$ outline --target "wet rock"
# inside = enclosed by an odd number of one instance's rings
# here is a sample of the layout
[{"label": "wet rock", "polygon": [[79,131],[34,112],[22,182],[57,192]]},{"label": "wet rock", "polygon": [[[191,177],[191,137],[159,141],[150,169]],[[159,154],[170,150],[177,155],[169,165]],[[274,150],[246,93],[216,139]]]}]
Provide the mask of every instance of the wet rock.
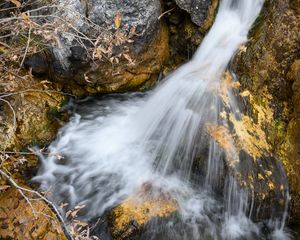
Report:
[{"label": "wet rock", "polygon": [[[10,188],[5,191],[0,191],[0,239],[29,240],[41,239],[48,240],[67,240],[62,229],[60,224],[58,220],[46,203],[41,200],[32,200],[32,205],[37,215],[36,220],[32,209],[29,205],[16,189]],[[31,197],[37,197],[27,193],[26,195],[30,198]]]},{"label": "wet rock", "polygon": [[[228,73],[224,75],[226,76],[222,82],[222,89],[220,91],[220,95],[224,104],[220,113],[219,118],[222,125],[217,125],[210,123],[207,124],[207,131],[224,153],[223,162],[225,171],[219,173],[219,179],[224,174],[229,174],[235,177],[237,184],[241,189],[245,189],[252,194],[251,204],[254,206],[251,215],[251,219],[255,221],[262,222],[272,218],[281,218],[284,211],[287,197],[288,187],[288,182],[281,163],[275,155],[273,155],[271,145],[268,143],[267,136],[264,130],[266,125],[271,125],[273,120],[273,113],[271,108],[256,105],[250,92],[242,92],[239,98],[242,102],[246,97],[248,100],[248,105],[252,106],[258,115],[255,120],[246,113],[235,114],[226,110],[226,104],[229,104],[229,96],[226,89],[237,90],[240,86],[239,82],[234,82]],[[222,195],[229,194],[225,190]],[[231,181],[226,179],[225,184]]]},{"label": "wet rock", "polygon": [[149,183],[145,183],[137,193],[124,200],[121,204],[114,208],[109,216],[109,226],[111,234],[114,239],[129,239],[133,237],[142,232],[144,228],[148,223],[155,218],[164,218],[169,216],[177,210],[177,203],[173,200],[169,194],[165,193],[158,189],[156,189]]},{"label": "wet rock", "polygon": [[[297,219],[300,215],[299,209],[300,197],[299,176],[300,170],[298,161],[299,157],[298,138],[292,132],[298,132],[297,122],[299,117],[294,111],[298,108],[294,101],[297,101],[299,93],[296,87],[297,83],[295,71],[289,75],[290,70],[296,68],[291,66],[297,58],[300,50],[299,42],[299,9],[295,8],[295,1],[283,0],[267,0],[260,16],[257,20],[254,27],[249,34],[250,41],[240,52],[236,57],[233,63],[233,68],[239,77],[241,94],[248,95],[245,106],[245,114],[249,116],[255,124],[258,121],[265,122],[262,129],[265,133],[267,142],[270,146],[269,152],[280,157],[289,178],[290,188],[292,196],[292,219]],[[258,109],[268,109],[272,111],[271,121],[268,120],[270,114],[263,113]]]},{"label": "wet rock", "polygon": [[177,3],[179,7],[188,12],[191,16],[192,21],[199,26],[208,25],[212,25],[210,24],[213,20],[218,3],[218,0],[176,0],[176,4]]}]

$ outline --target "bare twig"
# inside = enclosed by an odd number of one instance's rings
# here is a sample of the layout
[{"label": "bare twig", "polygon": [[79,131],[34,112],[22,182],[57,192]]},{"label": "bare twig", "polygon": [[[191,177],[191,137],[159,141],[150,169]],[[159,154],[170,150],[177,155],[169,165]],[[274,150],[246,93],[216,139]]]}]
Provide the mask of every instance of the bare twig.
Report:
[{"label": "bare twig", "polygon": [[0,41],[0,45],[1,45],[7,48],[11,49],[11,47],[7,44],[3,42]]},{"label": "bare twig", "polygon": [[28,52],[29,47],[31,39],[31,36],[32,26],[30,23],[30,27],[28,33],[28,38],[26,47],[24,55],[20,65],[20,69],[22,67],[25,60],[26,56]]},{"label": "bare twig", "polygon": [[16,129],[16,113],[10,102],[4,99],[0,96],[0,101],[2,101],[6,103],[10,108],[13,114],[13,131],[17,130]]},{"label": "bare twig", "polygon": [[31,89],[27,89],[25,90],[19,91],[8,93],[6,93],[0,94],[0,98],[3,98],[1,99],[15,95],[24,94],[32,92],[51,93],[57,93],[63,95],[70,96],[75,98],[78,97],[72,94],[66,93],[60,91],[54,90],[47,90]]},{"label": "bare twig", "polygon": [[164,16],[175,9],[175,7],[173,8],[168,10],[162,13],[158,18],[159,21],[163,16]]}]

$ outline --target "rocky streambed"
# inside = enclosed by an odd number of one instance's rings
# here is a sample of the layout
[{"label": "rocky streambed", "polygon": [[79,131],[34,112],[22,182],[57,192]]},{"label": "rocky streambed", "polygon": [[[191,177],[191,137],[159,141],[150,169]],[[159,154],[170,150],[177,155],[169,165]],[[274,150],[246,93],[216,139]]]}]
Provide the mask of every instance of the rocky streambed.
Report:
[{"label": "rocky streambed", "polygon": [[[45,41],[46,47],[27,55],[23,62],[24,67],[16,74],[8,69],[3,63],[0,68],[1,74],[1,125],[0,145],[1,155],[0,169],[19,185],[30,190],[39,188],[31,180],[37,171],[40,161],[36,154],[36,145],[41,149],[46,148],[56,135],[59,128],[65,125],[84,96],[103,96],[108,94],[147,90],[155,87],[157,81],[190,59],[214,21],[219,2],[214,0],[174,1],[72,1],[66,3],[59,1],[54,4],[44,1],[40,5],[23,3],[19,8],[13,0],[1,5],[4,10],[0,14],[1,19],[9,18],[11,13],[4,8],[18,7],[20,15],[29,11],[28,18],[40,25],[51,23],[56,27],[58,34],[48,42],[38,34],[46,35],[44,28],[32,33],[37,41]],[[277,162],[282,163],[287,175],[290,195],[288,224],[292,226],[300,222],[300,170],[299,85],[300,80],[299,55],[299,3],[294,0],[266,0],[259,17],[255,22],[249,34],[249,40],[246,45],[241,47],[230,64],[230,74],[224,78],[227,87],[232,88],[237,97],[243,116],[241,120],[243,125],[226,116],[232,124],[227,130],[211,124],[205,137],[212,137],[228,156],[226,149],[230,133],[241,154],[247,155],[251,167],[243,169],[245,175],[240,177],[240,185],[253,186],[254,196],[257,200],[255,207],[264,209],[261,215],[255,216],[259,220],[268,214],[272,204],[278,204],[279,209],[285,204],[280,201],[282,180],[276,171]],[[81,212],[86,210],[81,206],[69,209],[68,217],[70,221],[69,232],[80,239],[93,239],[87,237],[87,229],[102,239],[101,232],[108,231],[108,235],[114,239],[134,239],[142,236],[149,237],[153,223],[166,224],[166,218],[175,216],[179,205],[169,194],[146,183],[134,194],[100,218],[92,221],[88,225],[80,218]],[[0,239],[66,239],[70,234],[64,234],[62,221],[58,219],[53,207],[32,193],[26,193],[27,198],[33,198],[32,207],[16,187],[2,174],[0,181]],[[202,174],[203,165],[201,155],[208,153],[202,148],[198,166],[193,166],[194,171]],[[4,38],[8,46],[19,41],[20,35]],[[6,54],[13,50],[2,46],[0,54]],[[224,159],[226,168],[231,169],[231,165]],[[34,18],[44,14],[46,19]],[[51,198],[51,190],[44,196]],[[16,61],[12,53],[11,62]],[[30,21],[23,15],[23,21]],[[43,8],[47,4],[53,7]],[[33,8],[39,10],[30,12]]]}]

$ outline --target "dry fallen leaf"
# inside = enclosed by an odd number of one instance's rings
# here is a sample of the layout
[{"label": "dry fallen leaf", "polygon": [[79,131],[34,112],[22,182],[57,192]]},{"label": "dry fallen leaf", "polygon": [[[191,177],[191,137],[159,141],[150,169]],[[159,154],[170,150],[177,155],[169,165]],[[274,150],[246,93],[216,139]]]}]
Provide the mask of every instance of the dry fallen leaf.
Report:
[{"label": "dry fallen leaf", "polygon": [[11,187],[8,185],[3,185],[1,186],[0,187],[0,191],[5,190]]},{"label": "dry fallen leaf", "polygon": [[20,14],[20,15],[22,19],[25,23],[29,23],[30,21],[29,15],[23,12]]},{"label": "dry fallen leaf", "polygon": [[18,9],[21,5],[21,3],[17,0],[10,0],[10,2],[16,5],[17,8],[18,6]]}]

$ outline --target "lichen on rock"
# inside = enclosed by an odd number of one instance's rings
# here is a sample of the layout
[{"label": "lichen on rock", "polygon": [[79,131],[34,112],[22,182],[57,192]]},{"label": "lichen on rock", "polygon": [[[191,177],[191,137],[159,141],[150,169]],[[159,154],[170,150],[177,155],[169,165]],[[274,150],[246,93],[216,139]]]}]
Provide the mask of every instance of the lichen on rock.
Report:
[{"label": "lichen on rock", "polygon": [[18,150],[28,145],[44,144],[52,140],[55,135],[58,128],[60,127],[59,120],[55,114],[59,114],[59,110],[66,99],[66,96],[61,93],[52,86],[51,83],[46,82],[42,83],[35,80],[28,80],[27,86],[23,88],[21,84],[12,93],[7,93],[8,97],[5,99],[9,102],[2,102],[3,110],[1,117],[3,121],[0,127],[2,129],[2,133],[0,137],[0,150]]},{"label": "lichen on rock", "polygon": [[[0,129],[1,133],[0,138],[0,170],[5,171],[10,177],[14,179],[23,186],[27,185],[26,181],[30,179],[38,164],[38,159],[36,155],[30,151],[30,147],[38,145],[42,147],[50,142],[54,137],[63,120],[68,119],[66,114],[59,111],[66,99],[66,96],[60,92],[60,87],[47,81],[40,81],[22,71],[20,75],[6,72],[4,68],[0,68],[3,74],[1,78],[1,109],[0,113],[1,121]],[[35,219],[32,208],[22,195],[0,174],[0,238],[21,240],[34,239],[66,239],[56,216],[43,200],[39,199],[35,199],[31,200],[33,207],[39,216]],[[28,198],[37,198],[30,193],[25,193]]]},{"label": "lichen on rock", "polygon": [[149,183],[145,183],[137,192],[123,201],[123,202],[113,209],[109,217],[110,230],[113,237],[113,239],[127,239],[142,231],[145,226],[154,218],[164,218],[169,216],[177,210],[177,204],[175,200],[167,193],[163,192],[159,189],[157,189]]},{"label": "lichen on rock", "polygon": [[[299,43],[299,5],[295,4],[295,1],[285,0],[267,0],[259,17],[249,35],[250,40],[246,45],[243,50],[238,53],[233,62],[232,66],[241,83],[240,92],[247,92],[252,96],[244,107],[252,122],[263,121],[262,130],[265,134],[267,143],[270,147],[268,151],[274,155],[279,157],[284,165],[289,179],[291,195],[292,195],[292,205],[291,219],[297,221],[300,216],[299,208],[300,200],[299,174],[300,168],[297,164],[299,157],[298,139],[293,133],[299,132],[296,122],[298,118],[297,114],[295,110],[299,104],[294,101],[298,98],[299,93],[296,86],[295,74],[288,74],[291,70],[291,66],[298,57],[300,48]],[[293,81],[289,78],[293,75]]]}]

